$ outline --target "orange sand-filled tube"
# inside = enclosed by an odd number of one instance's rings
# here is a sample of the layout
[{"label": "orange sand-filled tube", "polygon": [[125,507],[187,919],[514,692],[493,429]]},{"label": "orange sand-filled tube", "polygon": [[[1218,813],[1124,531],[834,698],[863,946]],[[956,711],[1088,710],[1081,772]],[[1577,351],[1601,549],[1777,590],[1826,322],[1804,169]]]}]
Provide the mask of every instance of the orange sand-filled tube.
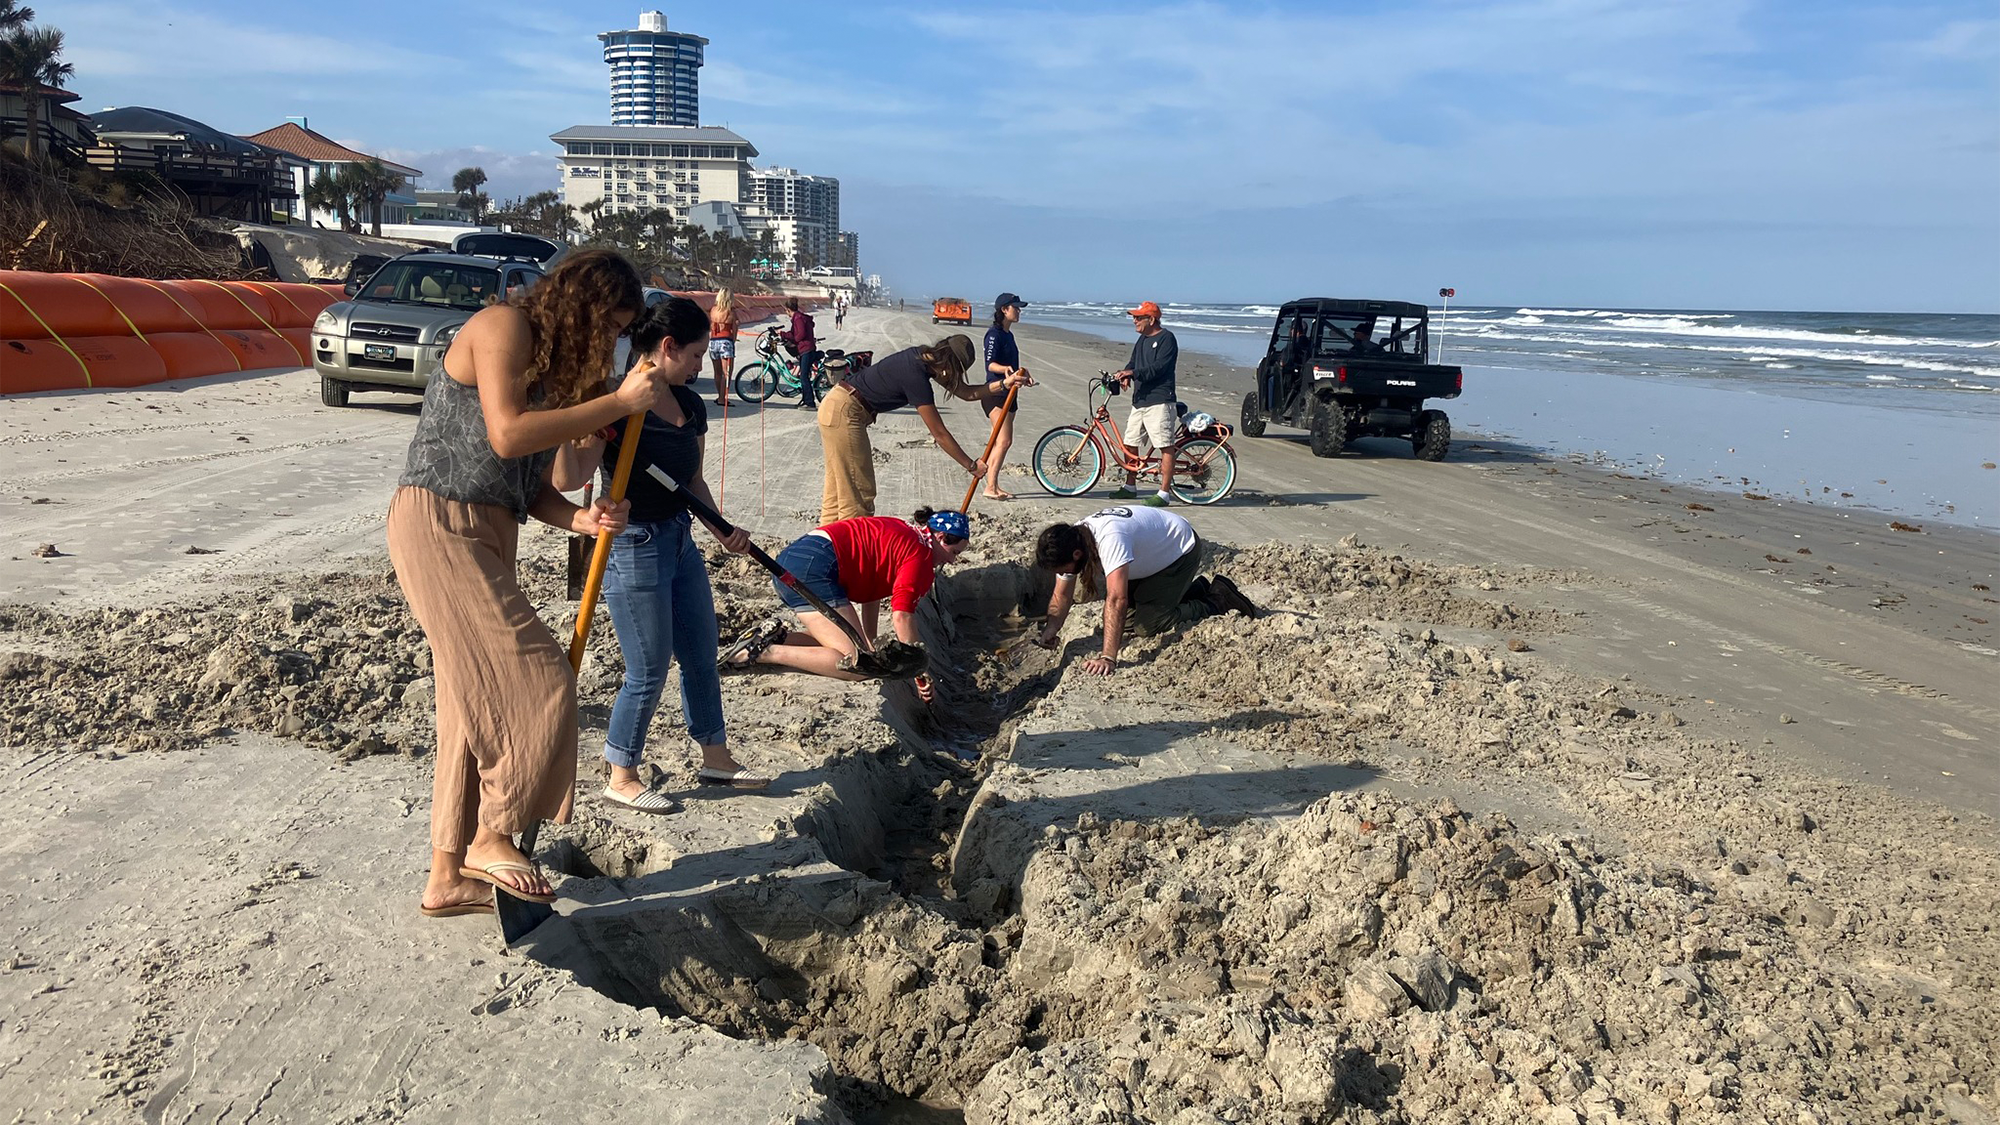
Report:
[{"label": "orange sand-filled tube", "polygon": [[0,394],[113,386],[126,387],[261,369],[310,365],[311,321],[329,305],[344,297],[337,287],[266,282],[164,281],[97,274],[56,274],[0,270]]}]

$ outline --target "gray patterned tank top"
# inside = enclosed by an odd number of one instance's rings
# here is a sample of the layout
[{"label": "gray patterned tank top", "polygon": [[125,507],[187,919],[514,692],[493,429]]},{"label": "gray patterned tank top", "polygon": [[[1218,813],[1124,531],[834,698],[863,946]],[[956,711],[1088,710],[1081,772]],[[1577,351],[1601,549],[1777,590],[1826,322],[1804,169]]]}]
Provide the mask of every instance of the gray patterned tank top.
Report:
[{"label": "gray patterned tank top", "polygon": [[[426,387],[420,416],[399,484],[424,488],[450,500],[503,507],[511,511],[518,522],[526,523],[529,506],[538,495],[556,452],[552,449],[517,458],[500,458],[490,446],[477,386],[465,386],[449,376],[440,365]],[[539,404],[545,396],[539,381],[529,391],[530,406]]]}]

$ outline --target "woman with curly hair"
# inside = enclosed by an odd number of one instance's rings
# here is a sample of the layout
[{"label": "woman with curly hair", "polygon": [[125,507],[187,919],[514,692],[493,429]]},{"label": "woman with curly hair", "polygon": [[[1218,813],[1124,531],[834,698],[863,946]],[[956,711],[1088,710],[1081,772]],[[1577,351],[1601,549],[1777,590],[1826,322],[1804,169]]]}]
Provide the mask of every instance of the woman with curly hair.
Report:
[{"label": "woman with curly hair", "polygon": [[575,685],[566,654],[519,586],[515,565],[519,527],[529,517],[582,535],[623,529],[627,505],[577,508],[550,485],[557,446],[592,434],[622,417],[656,408],[670,390],[653,368],[633,373],[611,394],[604,387],[616,340],[643,308],[642,280],[630,263],[613,251],[595,250],[571,255],[533,289],[477,313],[460,329],[430,383],[388,518],[388,544],[396,575],[431,648],[435,680],[437,741],[431,826],[432,861],[421,912],[438,916],[492,911],[492,884],[530,901],[553,901],[551,885],[512,839],[539,819],[568,820],[577,746]]}]

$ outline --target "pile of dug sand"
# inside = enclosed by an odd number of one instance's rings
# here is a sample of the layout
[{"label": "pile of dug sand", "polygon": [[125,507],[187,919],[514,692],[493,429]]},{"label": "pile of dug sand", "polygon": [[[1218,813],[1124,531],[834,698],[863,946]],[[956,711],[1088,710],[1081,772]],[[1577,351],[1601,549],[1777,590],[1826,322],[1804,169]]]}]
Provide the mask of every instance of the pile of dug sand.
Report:
[{"label": "pile of dug sand", "polygon": [[[942,869],[959,808],[1009,816],[1007,801],[967,801],[974,778],[920,746],[883,753],[881,775],[906,789],[908,832],[931,843],[835,913],[780,878],[716,896],[713,922],[735,962],[704,966],[702,949],[681,949],[657,1005],[739,1035],[805,1038],[826,1050],[855,1106],[894,1094],[962,1107],[967,1122],[1639,1121],[1824,1123],[1896,1119],[1987,1122],[1998,1107],[2000,943],[1990,916],[2000,885],[1992,827],[1811,776],[1719,729],[1691,701],[1548,663],[1530,642],[1576,624],[1539,604],[1571,575],[1432,566],[1351,544],[1217,549],[1217,563],[1272,611],[1258,620],[1216,617],[1174,637],[1136,640],[1116,676],[1100,680],[1037,650],[1018,663],[966,659],[965,691],[1048,725],[1118,707],[1134,722],[1194,719],[1242,748],[1371,767],[1407,787],[1479,790],[1496,779],[1533,792],[1582,831],[1534,829],[1437,800],[1338,792],[1283,820],[1112,819],[1085,811],[1045,829],[1019,855],[975,857],[990,871],[954,894]],[[288,733],[345,755],[431,748],[426,654],[385,565],[355,577],[281,577],[201,606],[83,612],[0,609],[0,741],[114,751],[182,747],[235,727]],[[868,756],[894,740],[876,707],[828,707],[774,679],[752,678],[768,705],[743,718],[744,739],[792,738]],[[725,637],[770,614],[770,581],[746,559],[714,560]],[[524,542],[524,586],[566,637],[559,536]],[[613,873],[659,868],[655,840],[583,824],[571,832],[624,855]],[[582,684],[584,700],[607,704],[622,671],[609,629],[598,629]],[[1032,802],[1035,777],[997,755],[982,766],[985,788]],[[1064,633],[1071,647],[1095,627],[1095,606],[1080,607]]]},{"label": "pile of dug sand", "polygon": [[[29,606],[0,608],[0,746],[60,746],[109,754],[188,748],[240,730],[298,739],[348,759],[382,752],[425,757],[434,750],[434,687],[429,650],[385,559],[357,560],[347,572],[275,575],[202,601],[144,607],[103,606],[69,611]],[[565,539],[553,534],[524,538],[519,562],[523,587],[560,640],[567,642],[576,606],[565,599]],[[609,704],[624,670],[608,617],[600,610],[579,684],[584,701]]]},{"label": "pile of dug sand", "polygon": [[[1987,1120],[1996,1105],[2000,940],[1985,909],[2000,885],[1991,822],[1965,826],[1944,810],[1887,807],[1876,792],[1814,778],[1678,716],[1671,696],[1546,665],[1524,639],[1571,628],[1570,618],[1523,607],[1573,575],[1430,566],[1354,545],[1218,550],[1218,564],[1273,610],[1259,621],[1215,617],[1176,637],[1137,641],[1113,678],[1085,677],[1042,653],[973,670],[980,692],[1026,699],[1041,729],[1079,729],[1074,715],[1171,716],[1253,749],[1372,767],[1406,788],[1467,788],[1502,775],[1586,831],[1542,831],[1440,800],[1339,792],[1284,820],[1114,819],[1086,811],[1043,829],[1015,855],[958,855],[960,895],[898,876],[836,912],[780,881],[716,902],[708,925],[741,941],[727,965],[686,959],[660,982],[659,1005],[739,1035],[803,1037],[825,1049],[856,1106],[889,1093],[962,1109],[967,1122],[1767,1121]],[[1038,770],[993,757],[976,800],[933,757],[892,763],[911,793],[992,818],[1035,805]],[[951,826],[910,809],[911,825],[949,847]],[[1065,641],[1080,641],[1096,621],[1090,606],[1073,616]]]}]

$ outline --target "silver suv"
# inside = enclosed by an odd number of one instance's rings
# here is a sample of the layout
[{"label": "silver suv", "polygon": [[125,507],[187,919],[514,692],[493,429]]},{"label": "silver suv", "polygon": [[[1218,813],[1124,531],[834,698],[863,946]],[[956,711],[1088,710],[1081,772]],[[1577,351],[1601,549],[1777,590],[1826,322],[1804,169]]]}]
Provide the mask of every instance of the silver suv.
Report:
[{"label": "silver suv", "polygon": [[313,325],[313,365],[321,380],[322,400],[328,406],[343,407],[353,390],[421,393],[459,328],[478,310],[540,280],[544,270],[532,260],[422,252],[391,259],[365,280],[349,282],[349,299],[328,306]]}]

